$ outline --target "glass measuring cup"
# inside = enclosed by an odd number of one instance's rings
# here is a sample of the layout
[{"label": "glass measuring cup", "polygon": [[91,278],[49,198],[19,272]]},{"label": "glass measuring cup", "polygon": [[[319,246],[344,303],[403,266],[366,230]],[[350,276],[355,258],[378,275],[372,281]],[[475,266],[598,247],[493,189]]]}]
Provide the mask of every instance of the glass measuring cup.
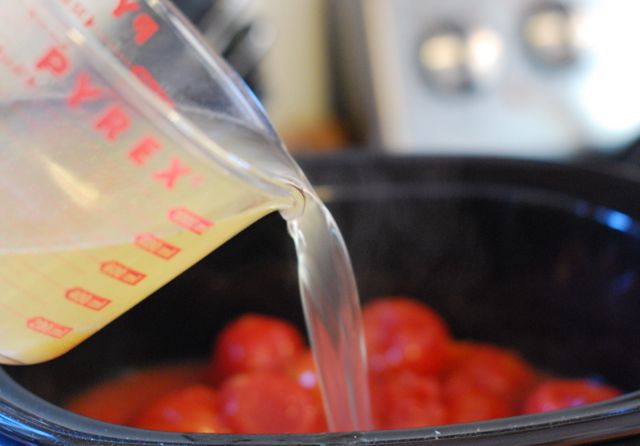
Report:
[{"label": "glass measuring cup", "polygon": [[255,220],[276,209],[294,213],[303,204],[296,187],[306,180],[284,149],[259,106],[240,81],[216,56],[208,52],[168,2],[153,0],[26,0],[0,3],[0,14],[5,24],[0,31],[0,205],[4,210],[0,231],[0,363],[23,364],[45,361],[64,353],[140,301]]}]

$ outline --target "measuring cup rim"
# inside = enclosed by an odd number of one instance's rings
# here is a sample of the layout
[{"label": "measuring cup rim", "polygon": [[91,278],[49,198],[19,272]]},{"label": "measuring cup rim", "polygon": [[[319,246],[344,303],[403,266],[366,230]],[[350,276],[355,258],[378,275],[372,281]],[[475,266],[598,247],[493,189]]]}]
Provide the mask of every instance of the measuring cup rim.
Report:
[{"label": "measuring cup rim", "polygon": [[[121,95],[122,99],[148,119],[152,120],[159,119],[163,122],[162,128],[172,128],[197,148],[193,153],[215,163],[228,173],[244,182],[276,196],[291,198],[291,186],[295,184],[294,178],[282,177],[278,179],[261,169],[256,168],[248,159],[246,163],[231,155],[181,112],[171,107],[125,67],[121,60],[89,30],[76,21],[63,5],[47,0],[37,0],[40,4],[58,20],[58,25],[62,27],[70,27],[74,32],[63,32],[81,52],[83,59],[100,68],[100,73],[113,87],[126,89],[127,95]],[[233,69],[204,42],[195,29],[173,4],[165,0],[142,0],[159,16],[164,26],[171,26],[180,36],[185,38],[197,53],[203,64],[208,63],[221,71],[225,81],[244,102],[243,112],[249,109],[266,128],[249,127],[244,120],[241,125],[269,137],[273,143],[279,147],[297,170],[296,174],[304,180],[304,176],[284,147],[257,98],[250,89]],[[241,122],[238,118],[233,122]]]}]

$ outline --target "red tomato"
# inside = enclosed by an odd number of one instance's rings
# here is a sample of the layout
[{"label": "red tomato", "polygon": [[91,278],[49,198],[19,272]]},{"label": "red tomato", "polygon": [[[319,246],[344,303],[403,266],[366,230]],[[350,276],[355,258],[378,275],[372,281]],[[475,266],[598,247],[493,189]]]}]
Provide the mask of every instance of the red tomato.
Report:
[{"label": "red tomato", "polygon": [[202,385],[194,385],[169,394],[151,403],[130,425],[136,427],[146,429],[176,432],[211,433],[220,433],[229,432],[220,421],[217,411],[217,400],[216,393],[211,389]]},{"label": "red tomato", "polygon": [[267,371],[255,371],[237,375],[225,381],[219,390],[218,409],[224,423],[229,426],[234,433],[304,433],[319,432],[327,429],[322,407],[317,399],[293,380],[281,372]]},{"label": "red tomato", "polygon": [[417,374],[410,371],[400,371],[372,377],[371,388],[371,394],[374,424],[377,429],[391,429],[412,428],[426,426],[440,425],[446,422],[446,411],[440,387],[435,378]]},{"label": "red tomato", "polygon": [[254,370],[268,370],[282,367],[304,350],[304,340],[300,332],[290,323],[274,317],[251,314],[247,314],[232,322],[223,329],[215,342],[211,364],[211,375],[215,382],[219,382],[225,378],[237,373],[246,372]]},{"label": "red tomato", "polygon": [[293,360],[293,362],[287,367],[286,372],[298,385],[308,391],[321,402],[322,399],[318,376],[313,356],[310,350],[307,350]]},{"label": "red tomato", "polygon": [[510,402],[515,405],[519,405],[525,395],[537,381],[537,375],[527,362],[515,353],[505,349],[484,344],[486,345],[479,345],[461,362],[457,368],[450,373],[445,382],[446,387],[448,392],[458,392],[464,389],[473,389],[477,387],[493,393],[499,397]]},{"label": "red tomato", "polygon": [[449,386],[446,390],[445,397],[448,416],[448,422],[453,424],[480,421],[517,415],[512,404],[501,397],[491,392],[479,387],[474,388],[458,389]]},{"label": "red tomato", "polygon": [[448,345],[447,363],[445,372],[451,372],[460,366],[481,344],[471,341],[452,340]]},{"label": "red tomato", "polygon": [[366,306],[363,311],[363,318],[370,370],[374,373],[382,373],[397,370],[410,370],[427,375],[437,374],[445,368],[447,356],[447,346],[450,340],[447,326],[438,314],[424,304],[412,299],[404,297],[389,297],[376,300]]},{"label": "red tomato", "polygon": [[115,424],[126,424],[152,401],[166,394],[194,384],[205,382],[206,367],[199,365],[176,365],[170,366],[156,367],[146,370],[129,373],[98,385],[76,397],[66,404],[66,408],[71,411],[87,417]]},{"label": "red tomato", "polygon": [[573,407],[605,400],[621,395],[620,391],[610,386],[588,380],[580,379],[571,380],[566,379],[564,380],[550,380],[539,385],[528,396],[523,406],[523,413],[528,414]]}]

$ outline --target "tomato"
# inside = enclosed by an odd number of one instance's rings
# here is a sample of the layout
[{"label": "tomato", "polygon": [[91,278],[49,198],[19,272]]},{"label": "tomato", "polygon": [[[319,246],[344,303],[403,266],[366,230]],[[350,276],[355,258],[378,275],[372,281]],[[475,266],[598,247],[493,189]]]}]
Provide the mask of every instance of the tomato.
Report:
[{"label": "tomato", "polygon": [[[186,366],[153,368],[104,383],[70,402],[66,407],[80,414],[104,421],[155,430],[204,433],[272,434],[321,432],[327,430],[317,372],[311,351],[305,346],[303,335],[289,322],[269,316],[246,314],[227,325],[216,339],[208,365],[200,367]],[[370,372],[370,384],[374,424],[376,429],[398,429],[471,422],[564,408],[601,401],[621,394],[616,388],[585,380],[550,379],[537,371],[515,352],[492,345],[451,339],[447,325],[441,317],[425,304],[404,296],[391,296],[377,299],[364,307],[363,317]],[[213,381],[216,389],[204,384]]]},{"label": "tomato", "polygon": [[316,398],[283,372],[267,371],[254,371],[232,377],[223,383],[219,390],[218,406],[220,415],[224,423],[229,426],[234,433],[259,433],[263,434],[274,433],[303,433],[320,432],[326,430],[326,426],[322,406]]},{"label": "tomato", "polygon": [[205,382],[206,367],[199,365],[175,365],[171,366],[154,367],[150,369],[129,373],[98,385],[69,401],[65,406],[69,410],[84,416],[106,422],[117,424],[126,424],[150,402],[166,394],[190,385]]},{"label": "tomato", "polygon": [[456,390],[480,388],[491,392],[515,405],[519,405],[522,399],[537,381],[537,375],[531,366],[517,354],[506,349],[485,344],[476,346],[449,375],[446,379],[445,386]]},{"label": "tomato", "polygon": [[411,371],[403,371],[373,376],[371,382],[371,394],[374,424],[377,429],[389,429],[412,428],[426,426],[440,425],[445,423],[447,416],[440,386],[435,378],[417,374]]},{"label": "tomato", "polygon": [[225,378],[234,374],[256,370],[268,370],[282,367],[304,350],[304,340],[301,334],[294,325],[288,322],[274,317],[251,314],[247,314],[228,324],[222,331],[215,342],[211,363],[211,376],[215,382],[220,382]]},{"label": "tomato", "polygon": [[450,340],[447,326],[438,314],[424,304],[406,297],[388,297],[375,300],[366,306],[363,311],[363,319],[366,343],[369,357],[369,367],[372,373],[383,373],[396,370],[408,370],[427,375],[437,374],[445,368],[447,357],[447,346]]},{"label": "tomato", "polygon": [[293,360],[286,370],[287,375],[291,377],[298,385],[308,391],[321,402],[322,400],[319,379],[311,350],[307,350]]},{"label": "tomato", "polygon": [[452,371],[459,367],[474,351],[482,345],[482,344],[476,342],[470,341],[453,340],[448,344],[447,353],[447,362],[445,372],[447,373]]},{"label": "tomato", "polygon": [[137,416],[131,424],[132,426],[145,429],[178,432],[209,433],[219,433],[230,432],[222,424],[217,413],[217,397],[215,391],[203,385],[193,385],[168,394],[153,402],[141,413]]},{"label": "tomato", "polygon": [[596,382],[584,379],[557,379],[544,382],[537,386],[528,396],[523,405],[523,413],[528,414],[573,407],[605,400],[621,395],[620,391],[610,386]]},{"label": "tomato", "polygon": [[516,415],[516,412],[510,402],[499,396],[487,390],[477,387],[457,388],[453,386],[449,386],[445,391],[445,398],[448,416],[448,423],[456,424],[500,418]]}]

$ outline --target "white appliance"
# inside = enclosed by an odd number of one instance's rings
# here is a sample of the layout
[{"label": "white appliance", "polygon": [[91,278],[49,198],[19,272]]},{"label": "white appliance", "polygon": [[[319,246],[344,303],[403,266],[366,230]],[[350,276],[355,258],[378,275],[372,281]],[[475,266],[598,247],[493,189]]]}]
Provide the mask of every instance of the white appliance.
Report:
[{"label": "white appliance", "polygon": [[338,48],[335,57],[344,86],[340,93],[349,113],[365,132],[369,142],[376,142],[386,150],[394,152],[425,152],[508,155],[534,157],[562,157],[576,155],[585,150],[614,151],[640,135],[640,60],[637,56],[637,46],[640,41],[640,0],[336,0],[333,5],[332,22],[337,23]]}]

